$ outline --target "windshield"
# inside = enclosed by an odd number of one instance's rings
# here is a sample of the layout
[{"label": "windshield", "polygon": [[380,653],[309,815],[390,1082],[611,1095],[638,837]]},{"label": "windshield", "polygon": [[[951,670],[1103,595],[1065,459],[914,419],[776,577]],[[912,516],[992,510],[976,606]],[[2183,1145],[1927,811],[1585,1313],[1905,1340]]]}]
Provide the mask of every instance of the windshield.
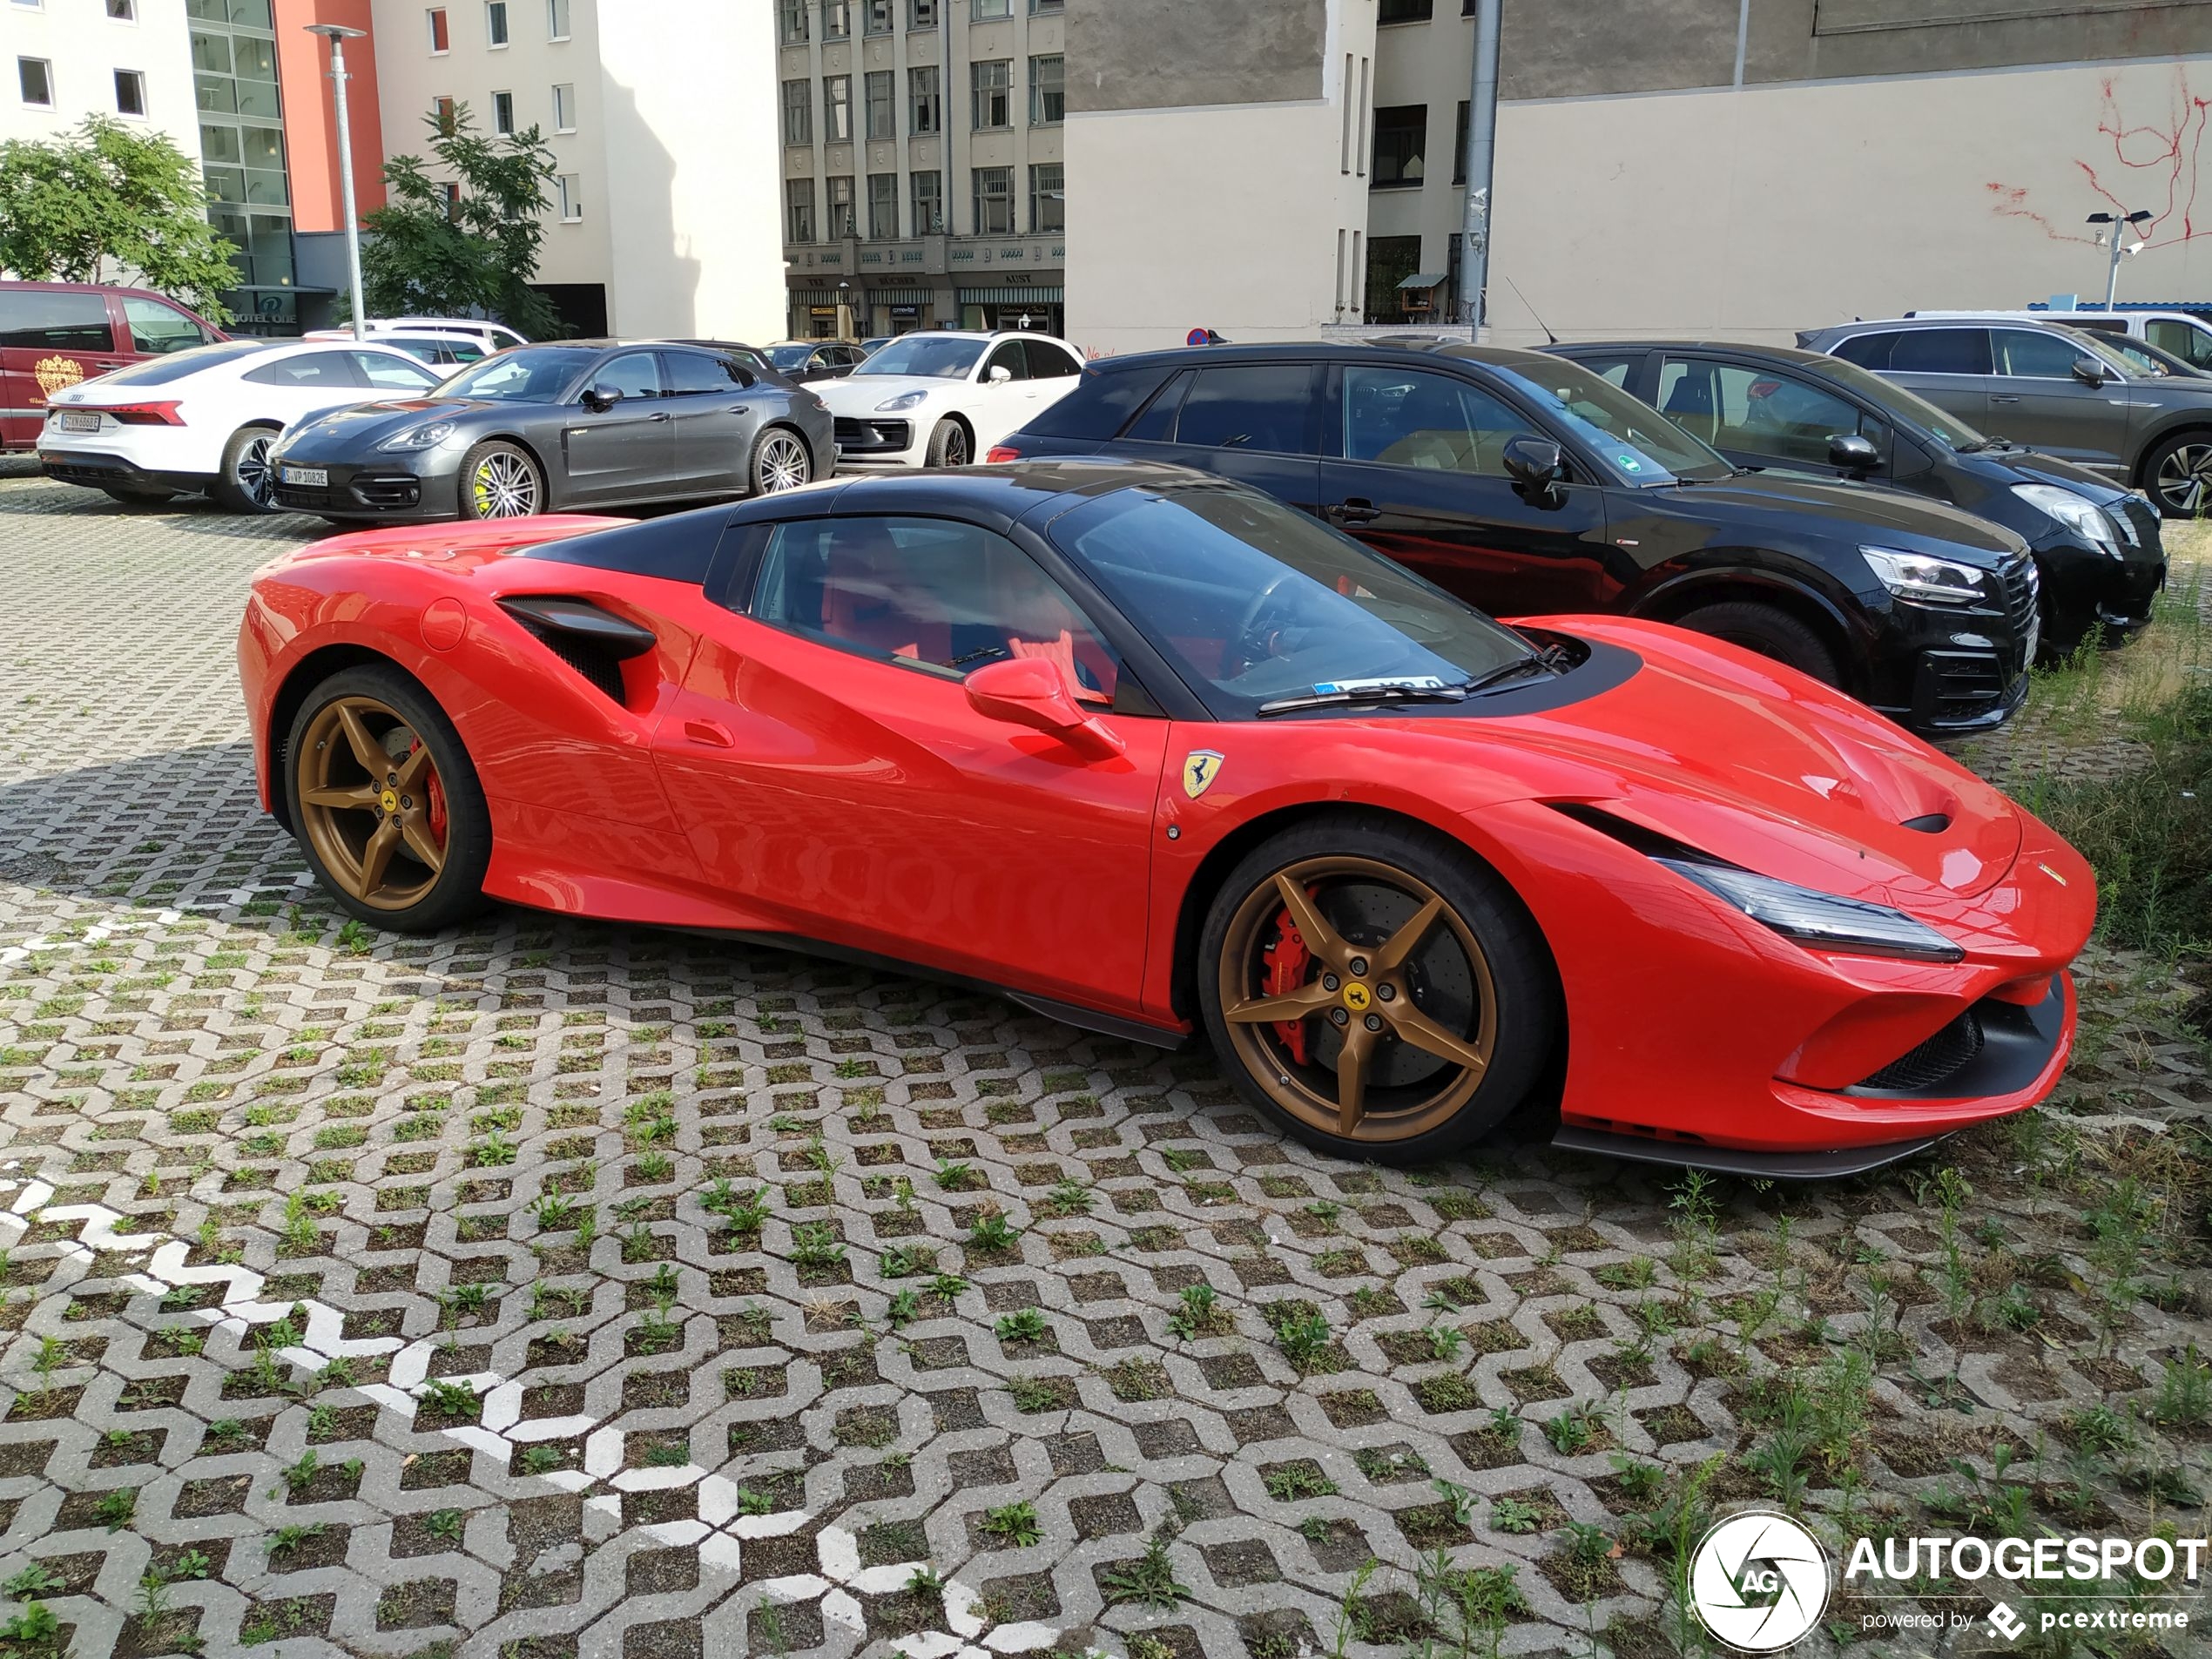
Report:
[{"label": "windshield", "polygon": [[190,348],[152,359],[96,377],[101,386],[123,384],[150,385],[171,382],[216,365],[269,349],[276,342],[266,340],[233,340]]},{"label": "windshield", "polygon": [[549,402],[559,401],[563,391],[602,354],[594,348],[549,347],[515,348],[485,359],[455,375],[436,389],[436,395],[516,402]]},{"label": "windshield", "polygon": [[1731,475],[1736,469],[1722,456],[1656,409],[1577,364],[1561,359],[1546,362],[1539,381],[1517,365],[1490,364],[1491,369],[1573,430],[1623,482],[1642,486],[1669,483],[1676,480],[1709,481]]},{"label": "windshield", "polygon": [[1842,358],[1831,357],[1819,365],[1821,374],[1851,388],[1864,399],[1905,421],[1915,424],[1952,449],[1964,452],[1986,445],[1987,439],[1973,428],[1893,381]]},{"label": "windshield", "polygon": [[853,370],[855,375],[900,375],[961,380],[971,371],[988,342],[978,339],[914,334],[894,340]]},{"label": "windshield", "polygon": [[767,354],[772,363],[780,370],[804,367],[814,348],[809,345],[801,344],[793,346],[779,346],[768,348]]},{"label": "windshield", "polygon": [[2124,375],[2141,372],[2117,348],[2116,344],[2098,330],[2062,325],[2047,325],[2079,348],[2107,367]]},{"label": "windshield", "polygon": [[2175,377],[2191,378],[2200,376],[2202,372],[2188,361],[2141,340],[2126,336],[2105,336],[2103,341],[2107,349],[2121,356],[2136,374],[2151,378]]},{"label": "windshield", "polygon": [[1229,484],[1197,479],[1121,490],[1067,512],[1049,528],[1052,542],[1081,564],[1217,714],[1250,718],[1269,701],[1379,678],[1456,687],[1529,657],[1527,642],[1410,572],[1291,508]]}]

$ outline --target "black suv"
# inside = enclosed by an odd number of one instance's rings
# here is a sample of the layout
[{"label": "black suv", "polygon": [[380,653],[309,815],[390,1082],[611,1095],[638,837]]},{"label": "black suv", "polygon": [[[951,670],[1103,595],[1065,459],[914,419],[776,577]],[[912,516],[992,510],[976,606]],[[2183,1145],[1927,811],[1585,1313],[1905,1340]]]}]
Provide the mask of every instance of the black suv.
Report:
[{"label": "black suv", "polygon": [[1608,381],[1554,355],[1456,344],[1420,346],[1345,343],[1221,347],[1102,360],[1087,365],[1076,389],[990,452],[989,459],[1090,454],[1177,462],[1237,479],[1323,518],[1482,609],[1506,617],[1614,610],[1674,622],[1766,653],[1844,689],[1904,723],[1929,734],[1979,730],[2002,723],[2023,698],[2038,629],[2036,569],[2020,536],[1957,509],[1891,491],[1741,469]]},{"label": "black suv", "polygon": [[2080,466],[1984,435],[1897,383],[1842,359],[1806,351],[1721,342],[1629,341],[1549,347],[1647,401],[1737,464],[1889,485],[1960,507],[2021,535],[2034,554],[2040,577],[2043,650],[2053,657],[2073,651],[2094,624],[2114,642],[2146,623],[2167,572],[2159,517],[2148,498]]}]

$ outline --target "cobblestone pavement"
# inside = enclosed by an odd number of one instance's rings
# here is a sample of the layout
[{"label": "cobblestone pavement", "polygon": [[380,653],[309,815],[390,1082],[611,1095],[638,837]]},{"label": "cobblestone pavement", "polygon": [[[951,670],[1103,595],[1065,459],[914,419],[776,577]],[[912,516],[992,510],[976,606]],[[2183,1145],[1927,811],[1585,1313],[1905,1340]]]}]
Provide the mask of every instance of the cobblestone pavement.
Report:
[{"label": "cobblestone pavement", "polygon": [[[1278,1137],[1240,1106],[1205,1056],[1165,1060],[966,993],[762,950],[504,910],[462,934],[408,941],[343,925],[254,803],[231,641],[249,572],[312,526],[116,505],[0,462],[0,538],[10,584],[0,630],[0,1652],[162,1654],[614,1656],[1103,1653],[1137,1658],[1452,1651],[1666,1653],[1681,1639],[1673,1552],[1709,1507],[1759,1500],[1806,1510],[1836,1541],[1865,1527],[2203,1526],[2204,1399],[2204,1040],[2182,1019],[2193,993],[2158,964],[2094,957],[2083,1056],[2054,1107],[1880,1178],[1803,1191],[1696,1181],[1507,1145],[1474,1164],[1394,1174],[1326,1161]],[[1946,1653],[2004,1647],[1978,1629],[1946,1634]],[[1851,1636],[1867,1603],[1846,1598],[1830,1615]]]}]

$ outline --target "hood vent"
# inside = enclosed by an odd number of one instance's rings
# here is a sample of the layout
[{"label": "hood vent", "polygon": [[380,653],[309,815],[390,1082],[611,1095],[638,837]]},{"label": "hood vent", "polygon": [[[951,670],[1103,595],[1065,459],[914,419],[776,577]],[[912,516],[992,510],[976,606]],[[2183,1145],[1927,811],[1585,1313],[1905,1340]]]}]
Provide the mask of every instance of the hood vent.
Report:
[{"label": "hood vent", "polygon": [[1939,834],[1950,826],[1952,820],[1948,813],[1933,812],[1901,820],[1900,827],[1928,834]]}]

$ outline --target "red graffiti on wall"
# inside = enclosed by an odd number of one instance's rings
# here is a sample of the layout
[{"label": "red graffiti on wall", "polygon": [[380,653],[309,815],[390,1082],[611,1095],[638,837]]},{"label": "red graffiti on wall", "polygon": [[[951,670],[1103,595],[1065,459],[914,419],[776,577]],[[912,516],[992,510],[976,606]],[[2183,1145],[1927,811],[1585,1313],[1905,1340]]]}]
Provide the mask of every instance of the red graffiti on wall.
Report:
[{"label": "red graffiti on wall", "polygon": [[[2074,165],[2101,210],[2124,213],[2148,208],[2155,217],[2141,233],[2148,246],[2167,246],[2212,233],[2212,224],[2196,224],[2202,152],[2212,118],[2212,99],[2192,91],[2185,67],[2175,64],[2163,111],[2123,110],[2114,77],[2102,80],[2097,132],[2103,143],[2091,158],[2075,158]],[[1986,185],[1997,215],[2026,219],[2037,224],[2054,240],[2091,245],[2096,238],[2081,214],[2063,214],[2055,221],[2032,204],[2027,188],[1993,180]]]}]

